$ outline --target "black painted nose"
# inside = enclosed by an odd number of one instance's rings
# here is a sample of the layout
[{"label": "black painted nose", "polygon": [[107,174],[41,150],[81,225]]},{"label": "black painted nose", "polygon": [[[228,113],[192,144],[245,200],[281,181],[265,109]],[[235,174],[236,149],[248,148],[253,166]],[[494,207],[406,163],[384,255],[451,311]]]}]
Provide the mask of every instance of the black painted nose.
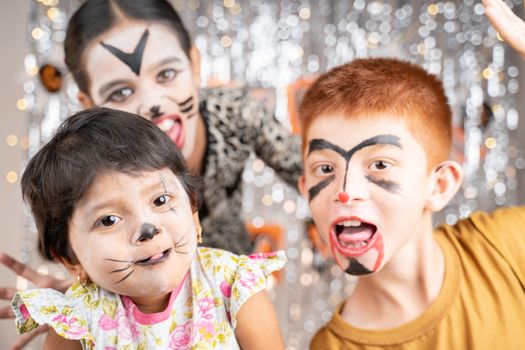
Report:
[{"label": "black painted nose", "polygon": [[162,114],[160,110],[160,106],[159,105],[155,105],[150,108],[150,114],[152,119],[159,117]]},{"label": "black painted nose", "polygon": [[139,242],[143,242],[149,240],[150,240],[157,234],[161,232],[161,230],[154,225],[150,223],[143,223],[140,228],[140,232],[139,236],[137,240]]}]

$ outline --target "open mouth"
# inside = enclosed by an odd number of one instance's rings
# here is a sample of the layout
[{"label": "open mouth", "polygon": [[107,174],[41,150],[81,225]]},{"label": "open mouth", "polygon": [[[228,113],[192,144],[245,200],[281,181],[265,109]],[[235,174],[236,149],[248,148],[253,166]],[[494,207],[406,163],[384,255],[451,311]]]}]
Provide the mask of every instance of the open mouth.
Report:
[{"label": "open mouth", "polygon": [[153,255],[145,259],[138,260],[133,263],[136,265],[145,266],[149,266],[158,264],[164,262],[169,256],[171,252],[172,248],[170,248],[158,253]]},{"label": "open mouth", "polygon": [[335,248],[342,254],[346,256],[358,256],[369,250],[373,245],[376,239],[377,226],[355,219],[348,219],[346,220],[339,221],[333,225],[331,231],[333,240],[335,244]]},{"label": "open mouth", "polygon": [[183,147],[184,143],[184,128],[182,124],[182,120],[179,116],[175,115],[171,115],[158,120],[154,120],[154,123],[164,132],[169,136],[172,141],[179,149]]}]

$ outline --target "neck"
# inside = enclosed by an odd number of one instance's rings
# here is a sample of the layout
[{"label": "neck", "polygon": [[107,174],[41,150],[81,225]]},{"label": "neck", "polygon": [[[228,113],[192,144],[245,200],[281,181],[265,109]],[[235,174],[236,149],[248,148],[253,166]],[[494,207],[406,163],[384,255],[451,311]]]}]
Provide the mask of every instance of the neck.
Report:
[{"label": "neck", "polygon": [[165,310],[169,303],[170,297],[170,293],[169,293],[158,296],[150,297],[132,297],[131,299],[136,306],[142,313],[149,314],[161,312]]},{"label": "neck", "polygon": [[203,172],[203,167],[204,159],[207,147],[207,140],[205,124],[202,115],[200,113],[196,115],[197,120],[196,137],[195,146],[193,151],[190,156],[186,159],[188,167],[194,175],[199,175]]},{"label": "neck", "polygon": [[415,319],[426,311],[439,294],[444,279],[445,263],[443,253],[432,232],[431,214],[429,213],[418,225],[411,238],[382,269],[373,275],[359,278],[358,282],[354,291],[347,300],[342,311],[342,317],[351,324],[359,328],[372,329],[382,329],[398,327]]}]

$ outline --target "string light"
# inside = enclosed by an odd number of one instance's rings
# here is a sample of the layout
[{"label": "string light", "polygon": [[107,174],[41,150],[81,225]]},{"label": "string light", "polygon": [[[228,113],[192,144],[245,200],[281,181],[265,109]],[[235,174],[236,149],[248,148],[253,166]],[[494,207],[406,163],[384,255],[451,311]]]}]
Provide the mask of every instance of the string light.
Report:
[{"label": "string light", "polygon": [[9,171],[6,175],[6,179],[8,183],[15,183],[17,181],[18,177],[16,171]]},{"label": "string light", "polygon": [[16,135],[10,134],[12,135],[8,135],[8,138],[7,136],[6,141],[7,145],[13,147],[17,145],[18,141],[18,137]]}]

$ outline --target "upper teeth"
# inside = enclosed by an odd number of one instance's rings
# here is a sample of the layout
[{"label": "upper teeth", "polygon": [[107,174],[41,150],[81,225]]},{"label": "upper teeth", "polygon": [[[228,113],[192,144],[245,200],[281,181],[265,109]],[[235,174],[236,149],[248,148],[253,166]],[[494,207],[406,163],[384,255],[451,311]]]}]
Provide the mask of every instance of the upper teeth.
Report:
[{"label": "upper teeth", "polygon": [[339,225],[341,225],[345,227],[352,227],[352,226],[356,227],[361,225],[361,222],[357,220],[345,220],[347,221],[340,222]]},{"label": "upper teeth", "polygon": [[161,130],[165,132],[169,130],[170,130],[174,123],[175,122],[171,119],[167,119],[163,121],[157,126],[161,129]]}]

